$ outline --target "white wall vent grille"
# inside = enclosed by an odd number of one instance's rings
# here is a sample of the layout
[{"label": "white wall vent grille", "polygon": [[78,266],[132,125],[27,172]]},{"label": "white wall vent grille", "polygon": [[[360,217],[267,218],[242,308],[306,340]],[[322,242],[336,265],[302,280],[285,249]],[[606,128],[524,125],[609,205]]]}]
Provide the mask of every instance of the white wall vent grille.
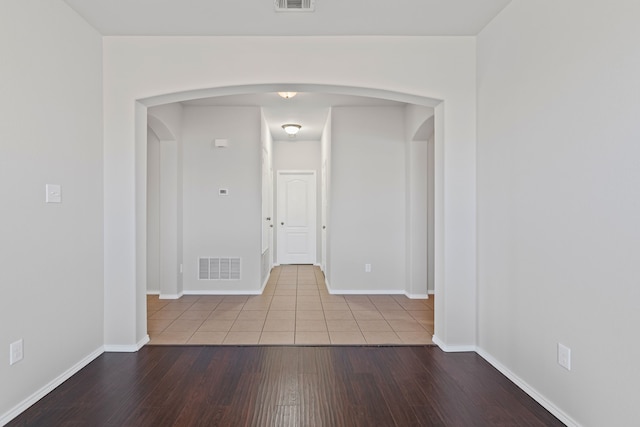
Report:
[{"label": "white wall vent grille", "polygon": [[315,0],[275,0],[275,7],[277,12],[285,12],[296,11],[300,12],[302,11],[306,12],[310,12],[314,11],[315,4]]},{"label": "white wall vent grille", "polygon": [[241,280],[241,258],[201,258],[198,259],[198,280]]}]

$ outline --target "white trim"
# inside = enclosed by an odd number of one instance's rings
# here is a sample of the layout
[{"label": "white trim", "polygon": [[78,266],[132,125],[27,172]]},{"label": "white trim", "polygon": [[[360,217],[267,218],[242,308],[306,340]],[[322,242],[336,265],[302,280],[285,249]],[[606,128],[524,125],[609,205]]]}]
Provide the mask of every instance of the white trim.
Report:
[{"label": "white trim", "polygon": [[146,334],[137,344],[137,350],[135,351],[139,350],[145,345],[150,342],[150,338],[148,334]]},{"label": "white trim", "polygon": [[266,287],[270,278],[271,274],[271,270],[270,270],[265,279],[266,280],[264,280],[259,292],[261,294],[263,294],[264,290]]},{"label": "white trim", "polygon": [[101,346],[75,364],[70,368],[61,374],[53,380],[25,399],[17,405],[5,413],[0,416],[0,425],[4,425],[8,423],[45,396],[94,360],[99,356],[104,353],[104,347]]},{"label": "white trim", "polygon": [[181,292],[177,294],[165,294],[159,293],[159,299],[178,299],[184,295],[185,293],[186,292]]},{"label": "white trim", "polygon": [[428,290],[428,294],[431,295],[435,295],[435,291],[433,288],[432,290]]},{"label": "white trim", "polygon": [[411,299],[429,299],[429,298],[428,294],[412,294],[405,292],[404,295]]},{"label": "white trim", "polygon": [[359,295],[363,294],[382,295],[403,295],[405,294],[404,290],[400,290],[396,289],[390,290],[387,289],[383,290],[379,290],[364,289],[366,290],[358,289],[332,289],[326,276],[325,277],[325,283],[328,293],[334,295]]},{"label": "white trim", "polygon": [[182,292],[185,295],[259,295],[263,292],[260,290],[186,290]]},{"label": "white trim", "polygon": [[149,295],[160,295],[160,291],[158,290],[148,290],[146,294]]},{"label": "white trim", "polygon": [[527,383],[506,367],[482,348],[477,347],[475,352],[479,355],[521,389],[528,395],[556,417],[562,422],[569,427],[578,427],[581,425],[573,419]]},{"label": "white trim", "polygon": [[149,335],[145,335],[139,342],[134,345],[104,345],[104,352],[128,352],[130,353],[139,351],[142,347],[150,341]]},{"label": "white trim", "polygon": [[440,339],[435,335],[432,336],[432,342],[442,349],[445,352],[476,352],[477,348],[475,345],[453,345],[451,346],[446,344]]},{"label": "white trim", "polygon": [[379,295],[405,295],[404,290],[396,290],[398,289],[390,290],[386,289],[380,290],[381,289],[373,290],[369,289],[363,290],[358,290],[346,289],[335,290],[329,289],[329,293],[335,295],[358,295],[362,294]]}]

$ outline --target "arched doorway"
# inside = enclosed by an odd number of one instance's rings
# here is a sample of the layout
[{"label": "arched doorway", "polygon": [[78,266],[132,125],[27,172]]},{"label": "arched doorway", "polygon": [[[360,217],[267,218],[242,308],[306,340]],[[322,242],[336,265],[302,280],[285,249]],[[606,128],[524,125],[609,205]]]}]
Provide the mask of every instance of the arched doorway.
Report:
[{"label": "arched doorway", "polygon": [[[281,90],[315,92],[328,92],[349,95],[355,95],[373,97],[410,103],[418,107],[436,107],[439,117],[435,119],[442,120],[442,110],[440,101],[422,97],[387,91],[353,87],[347,87],[320,85],[257,85],[217,88],[171,94],[140,100],[136,116],[136,124],[139,131],[146,117],[146,107],[150,107],[164,104],[168,102],[185,101],[199,98],[229,95]],[[139,325],[146,322],[145,313],[140,311],[146,308],[138,303],[138,313],[136,317],[139,323],[138,330],[146,325]],[[144,177],[137,173],[138,179],[137,189],[146,188],[146,182],[139,182]],[[435,176],[442,176],[442,172],[437,172],[434,167],[433,176],[434,189],[438,184]],[[439,143],[443,144],[442,134],[438,136],[434,135],[433,145],[439,138]],[[424,130],[424,123],[416,122],[420,126],[416,130],[416,134]],[[146,265],[146,259],[137,258],[137,265]],[[138,248],[144,245],[140,240],[142,233],[137,233]],[[140,154],[144,151],[137,140],[136,145]],[[438,244],[434,237],[433,242],[434,253]],[[138,282],[137,286],[138,292],[144,284]],[[430,123],[433,129],[435,120],[432,116]],[[143,251],[138,251],[138,257],[142,257]],[[138,280],[143,280],[141,273]],[[436,270],[435,261],[432,268]],[[138,227],[139,231],[146,228]],[[432,222],[435,224],[435,214]],[[142,135],[138,130],[137,135]],[[411,289],[406,289],[411,293]]]}]

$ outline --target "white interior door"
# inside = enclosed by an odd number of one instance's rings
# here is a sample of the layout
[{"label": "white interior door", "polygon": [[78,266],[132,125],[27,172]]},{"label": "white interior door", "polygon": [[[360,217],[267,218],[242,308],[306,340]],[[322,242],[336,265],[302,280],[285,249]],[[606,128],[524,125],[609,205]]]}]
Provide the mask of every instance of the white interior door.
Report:
[{"label": "white interior door", "polygon": [[316,260],[316,175],[315,171],[277,171],[277,248],[279,264],[314,264]]}]

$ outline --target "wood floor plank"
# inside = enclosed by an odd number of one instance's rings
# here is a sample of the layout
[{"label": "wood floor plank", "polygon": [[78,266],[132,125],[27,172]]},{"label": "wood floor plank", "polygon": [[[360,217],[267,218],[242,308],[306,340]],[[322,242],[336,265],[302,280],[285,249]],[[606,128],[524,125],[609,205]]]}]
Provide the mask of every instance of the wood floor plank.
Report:
[{"label": "wood floor plank", "polygon": [[562,426],[559,421],[475,353],[448,354],[433,346],[411,347],[317,347],[149,346],[133,354],[105,353],[8,424],[12,426],[341,426]]}]

